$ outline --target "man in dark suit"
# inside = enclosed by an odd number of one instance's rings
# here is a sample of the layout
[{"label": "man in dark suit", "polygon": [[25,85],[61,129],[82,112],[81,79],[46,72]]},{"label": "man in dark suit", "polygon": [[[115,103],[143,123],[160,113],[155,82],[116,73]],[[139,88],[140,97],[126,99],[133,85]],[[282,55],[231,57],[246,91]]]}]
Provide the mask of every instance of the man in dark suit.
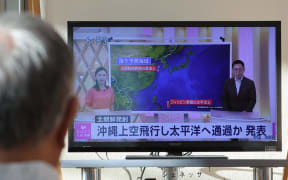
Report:
[{"label": "man in dark suit", "polygon": [[223,89],[222,102],[223,109],[226,111],[236,111],[240,112],[244,111],[248,112],[252,112],[253,109],[256,103],[256,92],[255,85],[253,81],[245,77],[244,76],[245,68],[244,64],[241,60],[237,60],[232,63],[232,78],[227,80],[224,85]]}]

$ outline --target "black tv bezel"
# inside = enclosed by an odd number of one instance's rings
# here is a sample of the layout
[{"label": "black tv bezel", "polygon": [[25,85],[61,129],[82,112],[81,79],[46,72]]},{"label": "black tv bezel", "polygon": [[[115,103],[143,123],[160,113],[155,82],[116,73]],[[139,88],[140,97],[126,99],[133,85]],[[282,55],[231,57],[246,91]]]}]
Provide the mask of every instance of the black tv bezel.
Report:
[{"label": "black tv bezel", "polygon": [[69,132],[68,149],[69,152],[210,152],[257,151],[282,151],[282,134],[281,123],[282,119],[281,110],[281,21],[67,21],[68,43],[73,49],[73,28],[76,27],[276,27],[276,57],[277,99],[277,141],[197,141],[192,141],[186,142],[187,141],[152,142],[97,142],[74,142],[74,129],[70,128]]}]

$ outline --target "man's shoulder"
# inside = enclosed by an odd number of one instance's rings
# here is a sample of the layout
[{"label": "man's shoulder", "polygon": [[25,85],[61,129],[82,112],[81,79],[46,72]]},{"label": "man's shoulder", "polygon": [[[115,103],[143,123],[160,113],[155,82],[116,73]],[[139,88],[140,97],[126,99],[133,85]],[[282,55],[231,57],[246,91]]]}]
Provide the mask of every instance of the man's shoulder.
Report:
[{"label": "man's shoulder", "polygon": [[46,163],[39,161],[35,161],[31,162],[11,163],[0,163],[0,168],[1,180],[21,179],[22,180],[40,180],[38,179],[47,180],[58,180],[59,178],[56,170],[51,166]]},{"label": "man's shoulder", "polygon": [[243,77],[243,81],[244,81],[248,84],[254,84],[254,81],[246,77]]}]

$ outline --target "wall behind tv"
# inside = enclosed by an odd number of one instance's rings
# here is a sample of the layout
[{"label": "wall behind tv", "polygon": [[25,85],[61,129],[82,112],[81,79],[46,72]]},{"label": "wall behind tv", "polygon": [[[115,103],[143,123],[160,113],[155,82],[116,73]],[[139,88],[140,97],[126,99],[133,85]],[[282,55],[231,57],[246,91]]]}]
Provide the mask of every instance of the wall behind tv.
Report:
[{"label": "wall behind tv", "polygon": [[[67,36],[66,22],[73,20],[97,20],[101,21],[110,20],[116,21],[127,20],[135,21],[139,20],[192,21],[213,21],[256,20],[263,20],[267,21],[272,20],[282,20],[282,121],[283,151],[278,153],[248,152],[250,153],[216,153],[228,155],[231,158],[285,158],[287,150],[287,137],[288,133],[287,129],[288,113],[288,80],[288,47],[288,12],[287,10],[288,4],[287,0],[229,0],[80,0],[41,0],[44,5],[45,19],[57,28],[66,40]],[[226,178],[238,177],[241,179],[252,177],[252,170],[247,168],[245,170],[226,168],[217,168],[221,175]],[[95,153],[67,153],[67,147],[62,155],[62,159],[89,159],[93,158],[98,159]],[[103,179],[128,179],[124,171],[120,169],[112,170],[117,174],[117,178],[111,175],[112,169],[105,169],[103,172]],[[63,169],[64,180],[68,179],[75,180],[81,178],[79,169]],[[151,177],[156,176],[161,177],[161,171],[157,168],[148,168],[147,172]],[[112,153],[110,158],[120,158],[124,157],[125,153]],[[134,168],[132,169],[133,180],[139,175],[139,169]],[[277,168],[274,178],[281,179],[281,168]],[[200,179],[220,179],[213,176],[207,176]],[[196,173],[200,168],[192,168]],[[205,168],[201,171],[209,171]],[[232,171],[234,174],[232,177]]]}]

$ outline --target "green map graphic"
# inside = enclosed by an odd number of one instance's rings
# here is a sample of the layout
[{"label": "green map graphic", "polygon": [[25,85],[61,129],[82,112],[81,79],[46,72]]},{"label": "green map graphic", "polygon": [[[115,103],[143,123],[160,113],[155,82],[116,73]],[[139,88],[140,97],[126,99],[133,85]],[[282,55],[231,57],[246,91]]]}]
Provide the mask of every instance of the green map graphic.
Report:
[{"label": "green map graphic", "polygon": [[[133,110],[135,106],[135,102],[133,101],[133,97],[137,96],[137,92],[148,87],[154,82],[157,71],[156,72],[152,71],[120,71],[120,67],[117,63],[117,57],[151,57],[151,64],[160,67],[161,65],[161,69],[165,69],[169,67],[169,63],[167,61],[168,57],[181,51],[184,47],[184,45],[110,45],[111,69],[111,84],[113,88],[115,93],[114,110]],[[170,74],[180,69],[187,67],[189,60],[189,55],[193,55],[193,51],[189,51],[186,56],[186,62],[177,66],[173,66],[169,71]],[[147,98],[151,98],[151,102],[159,109],[161,105],[157,101],[157,96],[147,97]],[[152,88],[155,89],[158,84],[153,84]]]}]

